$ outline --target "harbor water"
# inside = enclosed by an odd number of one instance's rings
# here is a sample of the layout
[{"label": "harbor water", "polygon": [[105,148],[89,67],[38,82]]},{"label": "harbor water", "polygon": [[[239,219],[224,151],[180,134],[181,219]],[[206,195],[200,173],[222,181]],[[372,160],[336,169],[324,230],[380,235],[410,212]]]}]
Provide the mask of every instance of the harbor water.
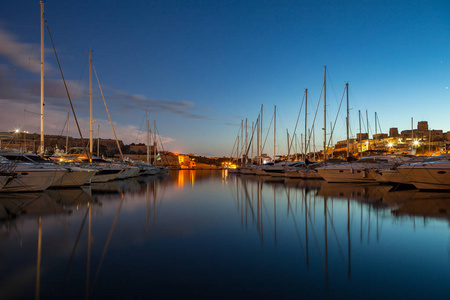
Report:
[{"label": "harbor water", "polygon": [[54,189],[39,193],[5,193],[0,195],[0,291],[2,299],[106,298],[207,299],[305,298],[310,299],[442,299],[450,296],[450,193],[398,189],[385,185],[332,184],[319,180],[302,180],[229,174],[225,171],[187,171],[171,171],[165,176],[151,176],[91,185],[81,189]]}]

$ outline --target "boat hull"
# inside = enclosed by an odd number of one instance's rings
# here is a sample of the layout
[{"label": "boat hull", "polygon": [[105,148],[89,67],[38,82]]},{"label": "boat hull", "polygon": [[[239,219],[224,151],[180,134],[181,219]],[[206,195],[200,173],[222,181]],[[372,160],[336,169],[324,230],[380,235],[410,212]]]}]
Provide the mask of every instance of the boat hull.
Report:
[{"label": "boat hull", "polygon": [[401,167],[398,168],[399,172],[405,176],[411,183],[419,189],[429,189],[450,190],[450,162],[445,165],[428,165]]}]

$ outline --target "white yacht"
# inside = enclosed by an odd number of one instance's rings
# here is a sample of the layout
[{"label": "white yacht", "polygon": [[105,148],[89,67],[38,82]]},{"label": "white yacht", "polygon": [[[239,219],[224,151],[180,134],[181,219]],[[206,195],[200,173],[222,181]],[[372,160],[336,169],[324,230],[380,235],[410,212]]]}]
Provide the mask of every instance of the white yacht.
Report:
[{"label": "white yacht", "polygon": [[370,170],[369,172],[369,176],[375,179],[377,182],[381,183],[385,183],[406,184],[412,184],[407,177],[406,177],[401,173],[399,172],[397,168],[391,168],[387,169],[375,170]]},{"label": "white yacht", "polygon": [[[95,175],[96,171],[92,169],[76,167],[72,166],[59,166],[61,167],[67,170],[67,171],[61,178],[57,179],[52,183],[50,187],[78,187],[82,185],[90,183],[91,179]],[[1,152],[0,155],[8,159],[9,161],[26,163],[31,164],[42,166],[51,166],[55,167],[57,166],[50,161],[33,154],[14,152]]]},{"label": "white yacht", "polygon": [[292,178],[301,178],[300,175],[300,171],[305,170],[307,167],[305,163],[300,161],[298,161],[293,163],[292,163],[287,166],[284,171],[285,177]]},{"label": "white yacht", "polygon": [[409,157],[393,156],[367,156],[369,157],[364,157],[357,161],[350,163],[327,166],[317,168],[319,175],[328,182],[358,182],[362,183],[377,182],[374,178],[369,175],[369,170],[376,169],[384,169],[407,162],[410,158]]},{"label": "white yacht", "polygon": [[419,189],[443,189],[450,190],[450,160],[437,160],[439,161],[434,161],[414,163],[409,164],[398,167],[398,171],[404,176],[415,186]]},{"label": "white yacht", "polygon": [[66,169],[49,164],[49,165],[26,163],[15,161],[10,161],[2,157],[0,164],[0,170],[14,175],[7,180],[0,192],[29,192],[42,191],[50,187],[52,183],[58,180],[68,172]]}]

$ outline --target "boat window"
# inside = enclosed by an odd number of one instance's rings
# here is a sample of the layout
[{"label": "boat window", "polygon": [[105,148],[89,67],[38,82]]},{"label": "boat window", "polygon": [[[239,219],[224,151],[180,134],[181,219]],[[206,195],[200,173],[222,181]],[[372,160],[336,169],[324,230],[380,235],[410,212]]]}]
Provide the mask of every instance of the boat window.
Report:
[{"label": "boat window", "polygon": [[446,174],[446,171],[439,171],[436,173],[441,174]]}]

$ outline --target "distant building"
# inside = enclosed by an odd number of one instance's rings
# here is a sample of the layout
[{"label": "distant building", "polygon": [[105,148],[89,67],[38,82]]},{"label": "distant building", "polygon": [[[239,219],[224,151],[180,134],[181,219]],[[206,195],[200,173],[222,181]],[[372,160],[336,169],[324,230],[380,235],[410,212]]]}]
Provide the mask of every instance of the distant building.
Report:
[{"label": "distant building", "polygon": [[381,140],[387,138],[388,138],[388,134],[381,133],[379,134],[374,134],[373,137],[374,140]]},{"label": "distant building", "polygon": [[359,141],[360,140],[367,140],[369,136],[368,133],[363,133],[359,134],[358,132],[356,139]]},{"label": "distant building", "polygon": [[194,169],[196,166],[196,162],[190,159],[189,155],[178,155],[178,159],[179,163],[181,169]]},{"label": "distant building", "polygon": [[399,135],[398,128],[390,128],[389,131],[389,137],[398,137]]},{"label": "distant building", "polygon": [[426,121],[419,121],[417,127],[418,130],[421,131],[428,131],[428,122]]}]

